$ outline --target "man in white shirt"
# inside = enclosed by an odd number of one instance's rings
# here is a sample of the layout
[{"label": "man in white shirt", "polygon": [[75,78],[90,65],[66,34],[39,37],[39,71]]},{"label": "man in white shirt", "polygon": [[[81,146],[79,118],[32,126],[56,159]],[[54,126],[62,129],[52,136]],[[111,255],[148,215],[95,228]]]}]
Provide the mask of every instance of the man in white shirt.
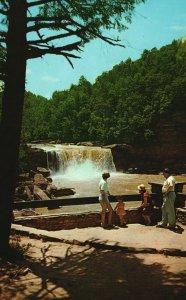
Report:
[{"label": "man in white shirt", "polygon": [[171,174],[170,176],[170,172],[168,168],[166,168],[165,170],[164,168],[163,174],[166,179],[164,182],[162,189],[163,196],[162,215],[162,219],[161,223],[156,227],[161,227],[165,228],[168,224],[168,228],[170,229],[174,229],[176,225],[176,221],[175,206],[174,207],[176,195],[175,192],[175,179]]},{"label": "man in white shirt", "polygon": [[106,171],[102,173],[102,178],[99,183],[99,201],[101,205],[102,209],[101,216],[101,226],[104,228],[106,228],[105,220],[106,216],[106,211],[108,208],[108,227],[113,227],[112,222],[112,218],[113,210],[109,200],[109,193],[107,180],[110,176],[110,173]]}]

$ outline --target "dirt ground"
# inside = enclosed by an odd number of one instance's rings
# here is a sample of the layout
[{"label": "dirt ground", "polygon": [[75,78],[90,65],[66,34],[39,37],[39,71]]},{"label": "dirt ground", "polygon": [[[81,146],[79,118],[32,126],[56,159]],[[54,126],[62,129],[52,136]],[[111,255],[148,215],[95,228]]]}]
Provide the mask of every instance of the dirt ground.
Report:
[{"label": "dirt ground", "polygon": [[97,300],[131,299],[170,300],[184,300],[186,293],[186,257],[181,257],[167,256],[159,254],[146,254],[126,253],[121,251],[117,251],[97,249],[89,246],[81,246],[50,242],[46,242],[26,237],[13,236],[14,243],[22,245],[23,249],[27,249],[24,260],[18,260],[13,264],[0,260],[0,300],[44,299]]}]

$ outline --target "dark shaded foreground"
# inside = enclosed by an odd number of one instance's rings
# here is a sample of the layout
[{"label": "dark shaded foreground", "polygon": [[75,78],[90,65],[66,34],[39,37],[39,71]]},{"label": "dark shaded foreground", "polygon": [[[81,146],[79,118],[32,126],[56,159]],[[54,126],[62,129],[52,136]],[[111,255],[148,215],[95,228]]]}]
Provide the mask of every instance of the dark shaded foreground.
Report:
[{"label": "dark shaded foreground", "polygon": [[87,299],[91,300],[136,299],[143,299],[159,300],[168,299],[173,300],[184,299],[186,292],[186,257],[181,257],[167,256],[160,254],[144,254],[124,253],[120,251],[102,250],[87,246],[81,246],[50,242],[44,242],[40,240],[30,239],[26,237],[19,237],[19,242],[26,249],[29,242],[28,250],[24,260],[20,260],[13,264],[0,260],[0,299],[3,300],[15,299],[13,300],[32,299],[61,299],[80,300]]}]

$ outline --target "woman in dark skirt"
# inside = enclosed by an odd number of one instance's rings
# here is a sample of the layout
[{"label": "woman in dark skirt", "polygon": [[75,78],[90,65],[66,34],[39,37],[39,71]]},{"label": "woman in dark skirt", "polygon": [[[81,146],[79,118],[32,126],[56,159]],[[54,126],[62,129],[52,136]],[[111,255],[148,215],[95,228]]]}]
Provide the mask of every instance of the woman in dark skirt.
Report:
[{"label": "woman in dark skirt", "polygon": [[151,198],[151,196],[146,190],[146,188],[144,184],[140,184],[138,187],[139,192],[141,195],[142,202],[140,208],[140,209],[142,212],[142,217],[143,217],[145,221],[145,225],[149,226],[150,225],[152,224],[152,220],[153,210],[154,204]]}]

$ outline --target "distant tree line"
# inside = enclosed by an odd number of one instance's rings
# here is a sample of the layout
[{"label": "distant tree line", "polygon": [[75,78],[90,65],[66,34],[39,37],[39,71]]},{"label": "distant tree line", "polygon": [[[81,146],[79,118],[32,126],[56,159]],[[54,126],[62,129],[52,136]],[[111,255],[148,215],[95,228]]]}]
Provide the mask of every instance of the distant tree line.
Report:
[{"label": "distant tree line", "polygon": [[142,53],[141,58],[135,61],[128,59],[115,66],[111,71],[105,72],[97,78],[93,85],[82,76],[77,85],[73,85],[67,90],[54,92],[50,100],[30,92],[26,92],[25,98],[22,133],[22,142],[28,142],[43,139],[52,139],[64,142],[99,141],[103,143],[129,143],[135,145],[143,143],[153,143],[156,139],[155,130],[157,122],[162,115],[186,106],[186,42],[173,41],[172,44],[163,47],[158,51],[155,47],[151,51],[146,50]]},{"label": "distant tree line", "polygon": [[128,59],[115,66],[111,71],[107,72],[98,77],[93,85],[82,76],[77,85],[72,85],[69,90],[59,91],[54,92],[50,100],[35,95],[27,91],[25,100],[22,135],[26,141],[42,139],[53,139],[62,142],[99,141],[105,143],[120,143],[124,142],[132,144],[151,143],[156,140],[155,131],[156,124],[160,117],[181,106],[186,107],[186,43],[173,40],[172,44],[162,47],[159,51],[155,48],[149,51],[145,50],[139,59],[135,61]]}]

